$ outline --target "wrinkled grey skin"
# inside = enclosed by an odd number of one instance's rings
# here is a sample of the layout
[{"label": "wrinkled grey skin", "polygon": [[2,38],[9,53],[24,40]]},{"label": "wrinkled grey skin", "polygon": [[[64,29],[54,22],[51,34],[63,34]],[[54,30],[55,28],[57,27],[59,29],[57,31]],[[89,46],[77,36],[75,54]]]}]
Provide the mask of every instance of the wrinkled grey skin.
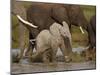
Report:
[{"label": "wrinkled grey skin", "polygon": [[72,51],[67,49],[65,45],[64,40],[63,38],[67,38],[67,40],[70,40],[66,42],[71,45],[71,35],[69,29],[68,24],[64,24],[62,27],[61,25],[57,23],[53,23],[50,27],[49,31],[48,29],[47,31],[46,29],[41,31],[36,38],[36,52],[33,56],[32,58],[34,61],[34,58],[36,58],[40,56],[40,57],[43,56],[43,62],[48,62],[51,60],[48,60],[48,57],[44,56],[44,53],[47,51],[51,51],[52,55],[51,53],[52,62],[55,62],[56,60],[56,54],[59,46],[59,48],[60,48],[62,52],[66,62],[70,61],[69,60],[69,56],[71,55]]}]

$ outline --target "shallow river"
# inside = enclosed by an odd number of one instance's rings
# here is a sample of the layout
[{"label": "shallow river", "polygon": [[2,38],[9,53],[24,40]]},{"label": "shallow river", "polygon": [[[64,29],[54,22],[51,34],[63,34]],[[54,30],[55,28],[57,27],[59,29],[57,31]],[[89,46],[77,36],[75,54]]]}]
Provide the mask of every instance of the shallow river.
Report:
[{"label": "shallow river", "polygon": [[[48,72],[61,71],[65,71],[76,70],[80,70],[95,69],[96,68],[96,64],[95,61],[84,62],[74,63],[71,62],[71,63],[58,62],[54,64],[52,63],[47,64],[39,63],[28,63],[27,60],[23,60],[22,63],[14,63],[11,65],[12,69],[11,67],[12,74],[27,73],[31,73],[44,72]],[[73,52],[78,52],[79,53],[84,50],[85,50],[85,48],[79,47],[77,48],[73,48]],[[63,55],[62,54],[60,50],[59,51],[58,49],[57,56]]]},{"label": "shallow river", "polygon": [[15,64],[17,63],[12,64],[12,74],[26,73],[31,73],[44,72],[49,72],[60,71],[64,71],[77,70],[81,70],[94,69],[96,68],[96,65],[94,61],[89,61],[89,62],[75,63],[69,63],[59,62],[55,64],[51,63],[47,64],[39,63],[25,64]]}]

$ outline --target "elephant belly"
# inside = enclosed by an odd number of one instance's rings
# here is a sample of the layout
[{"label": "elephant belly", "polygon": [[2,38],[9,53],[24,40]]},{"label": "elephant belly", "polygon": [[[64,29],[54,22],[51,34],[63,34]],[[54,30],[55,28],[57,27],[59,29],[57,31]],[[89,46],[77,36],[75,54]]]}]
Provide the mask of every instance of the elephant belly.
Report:
[{"label": "elephant belly", "polygon": [[50,42],[51,38],[50,40],[51,36],[51,35],[49,31],[47,30],[43,30],[43,32],[42,30],[38,36],[37,36],[36,40],[37,46],[37,50],[45,50],[49,48],[50,48]]}]

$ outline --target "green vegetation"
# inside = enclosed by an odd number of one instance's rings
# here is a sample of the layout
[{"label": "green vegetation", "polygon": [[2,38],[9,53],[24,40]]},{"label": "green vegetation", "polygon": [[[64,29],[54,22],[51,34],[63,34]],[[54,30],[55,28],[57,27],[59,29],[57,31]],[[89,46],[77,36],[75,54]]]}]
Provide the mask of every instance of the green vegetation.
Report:
[{"label": "green vegetation", "polygon": [[18,21],[16,17],[15,16],[11,16],[12,18],[12,27],[11,25],[12,33],[12,48],[18,48],[18,36],[19,38],[18,29]]},{"label": "green vegetation", "polygon": [[91,17],[92,16],[96,14],[96,6],[81,6],[81,8],[82,8],[84,13],[87,20],[89,21]]}]

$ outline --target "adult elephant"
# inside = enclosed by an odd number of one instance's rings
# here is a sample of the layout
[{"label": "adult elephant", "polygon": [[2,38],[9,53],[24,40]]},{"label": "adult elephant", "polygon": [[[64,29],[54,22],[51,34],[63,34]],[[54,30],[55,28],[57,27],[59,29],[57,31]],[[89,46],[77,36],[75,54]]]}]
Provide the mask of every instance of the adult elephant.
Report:
[{"label": "adult elephant", "polygon": [[[55,21],[60,24],[62,24],[62,23],[64,20],[67,24],[68,22],[69,27],[71,27],[71,21],[72,23],[72,24],[77,25],[85,25],[80,23],[86,23],[87,22],[83,22],[84,21],[84,17],[82,13],[79,6],[73,5],[75,6],[70,5],[66,5],[65,7],[65,5],[57,4],[52,4],[38,3],[34,3],[28,8],[27,13],[27,20],[33,24],[37,26],[38,26],[38,32],[37,29],[28,30],[30,31],[30,39],[33,38],[35,38],[40,31],[44,29],[49,29],[49,28]],[[81,13],[79,17],[78,18],[79,12],[81,12]],[[30,54],[28,54],[29,52],[29,51],[28,51],[26,55],[27,55],[27,54],[30,55]],[[83,21],[81,22],[80,20],[83,19]],[[74,11],[76,13],[71,13]],[[30,46],[29,45],[29,49],[30,51]],[[74,8],[74,10],[70,10],[72,9]],[[82,29],[80,26],[81,30],[82,30]],[[77,17],[77,22],[76,20]],[[30,52],[31,53],[32,53],[32,51]],[[77,9],[77,13],[76,11]],[[82,17],[81,15],[82,14]],[[74,16],[71,16],[72,15]],[[73,21],[74,20],[76,21]]]},{"label": "adult elephant", "polygon": [[36,40],[36,49],[37,49],[36,53],[32,56],[32,60],[33,60],[40,56],[40,57],[43,56],[43,62],[49,62],[48,57],[44,55],[46,55],[47,54],[43,54],[47,51],[51,52],[51,57],[52,59],[51,60],[52,62],[56,62],[56,54],[59,46],[63,54],[64,58],[66,62],[70,61],[69,55],[70,57],[72,52],[72,51],[67,49],[67,46],[66,48],[64,41],[66,40],[62,39],[67,37],[67,43],[70,43],[71,45],[71,35],[69,29],[68,24],[65,24],[67,23],[63,21],[63,26],[59,25],[61,24],[56,23],[56,22],[51,25],[49,30],[45,29],[43,30],[37,35]]},{"label": "adult elephant", "polygon": [[84,28],[88,33],[88,37],[90,48],[93,48],[94,46],[95,40],[93,39],[95,36],[93,32],[93,30],[90,24],[86,19],[84,15],[83,11],[79,5],[72,5],[68,4],[70,5],[66,4],[64,6],[63,4],[61,8],[61,6],[57,6],[53,7],[52,12],[53,10],[53,13],[52,18],[56,20],[57,22],[61,24],[63,20],[67,22],[70,28],[71,31],[71,25],[74,25],[79,27],[82,33],[83,35],[84,33],[84,32],[82,28]]},{"label": "adult elephant", "polygon": [[[93,42],[95,41],[91,38],[94,37],[94,35],[92,29],[90,25],[85,18],[83,12],[80,7],[81,6],[76,5],[72,5],[64,4],[66,5],[60,4],[54,4],[46,3],[48,4],[44,3],[33,3],[27,10],[27,19],[29,23],[30,21],[31,25],[33,24],[39,27],[37,28],[38,29],[34,28],[27,26],[25,26],[29,29],[30,39],[32,38],[33,39],[37,36],[40,31],[44,29],[49,29],[49,28],[55,21],[59,23],[59,24],[63,24],[62,23],[64,20],[67,24],[68,22],[68,24],[71,29],[71,26],[72,24],[80,27],[80,28],[82,32],[83,33],[84,33],[82,29],[82,28],[86,29],[89,35],[88,37],[89,39],[90,46],[93,47]],[[31,51],[30,53],[30,45],[28,51],[27,49],[27,54],[30,55]],[[34,48],[34,46],[31,46],[32,47]],[[18,14],[17,17],[19,16]],[[23,22],[25,22],[24,20]],[[91,37],[90,36],[91,34]]]},{"label": "adult elephant", "polygon": [[81,6],[76,5],[72,5],[64,4],[66,5],[60,4],[52,4],[46,3],[48,4],[44,3],[33,3],[27,10],[27,20],[37,26],[38,26],[38,30],[40,31],[37,31],[37,29],[32,30],[32,32],[30,29],[30,40],[32,37],[32,39],[37,36],[37,32],[38,34],[41,30],[46,29],[48,29],[50,26],[51,25],[56,21],[58,23],[62,25],[63,20],[64,21],[67,23],[68,23],[68,24],[71,29],[71,25],[79,26],[81,31],[83,32],[81,33],[84,33],[82,29],[83,27],[86,31],[87,29],[89,42],[90,43],[90,47],[93,47],[93,44],[94,40],[92,39],[94,36],[93,31],[90,25],[87,21],[85,17],[81,8],[79,7]]}]

